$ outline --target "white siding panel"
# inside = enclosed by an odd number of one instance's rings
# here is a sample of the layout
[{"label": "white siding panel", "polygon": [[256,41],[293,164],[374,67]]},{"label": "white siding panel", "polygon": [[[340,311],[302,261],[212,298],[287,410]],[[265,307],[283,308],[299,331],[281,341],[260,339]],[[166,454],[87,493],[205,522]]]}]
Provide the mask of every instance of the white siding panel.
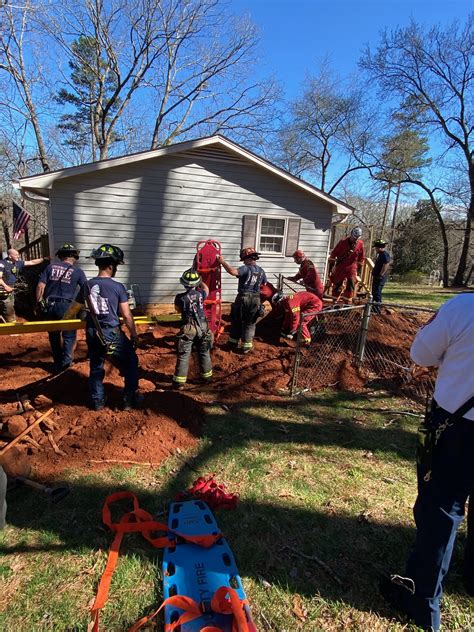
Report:
[{"label": "white siding panel", "polygon": [[[241,247],[243,216],[253,214],[297,217],[302,219],[299,245],[323,272],[333,208],[328,204],[258,167],[239,161],[223,161],[193,152],[193,155],[165,157],[56,181],[51,196],[51,211],[55,245],[70,240],[82,250],[80,264],[89,276],[94,276],[96,269],[93,262],[84,258],[100,243],[114,243],[124,250],[127,264],[120,267],[117,278],[127,284],[138,283],[144,303],[171,302],[180,288],[178,280],[183,270],[192,265],[197,240],[213,238],[221,242],[226,260],[238,266],[238,254]],[[275,282],[277,273],[294,274],[297,268],[290,257],[275,257],[263,256],[260,261],[270,281]],[[223,299],[234,299],[237,281],[223,270]]]}]

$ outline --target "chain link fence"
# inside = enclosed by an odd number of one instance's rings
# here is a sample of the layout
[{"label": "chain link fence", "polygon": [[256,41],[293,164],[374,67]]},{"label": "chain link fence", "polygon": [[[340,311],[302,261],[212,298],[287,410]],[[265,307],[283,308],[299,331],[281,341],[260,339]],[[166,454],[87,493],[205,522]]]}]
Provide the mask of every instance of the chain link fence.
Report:
[{"label": "chain link fence", "polygon": [[413,340],[419,328],[432,317],[434,310],[400,305],[384,305],[380,310],[372,308],[372,302],[364,305],[325,309],[314,316],[310,329],[312,333],[312,343],[306,347],[302,344],[301,331],[299,331],[290,386],[292,395],[305,391],[316,391],[329,386],[336,386],[341,389],[356,391],[368,386],[378,387],[404,395],[421,403],[432,393],[436,374],[434,370],[417,367],[412,363],[409,352]]},{"label": "chain link fence", "polygon": [[342,381],[345,386],[350,387],[347,381],[350,373],[355,373],[351,368],[356,362],[364,311],[364,306],[342,306],[338,308],[329,308],[317,313],[305,315],[309,319],[314,316],[309,328],[312,336],[311,344],[306,346],[302,345],[301,326],[298,334],[291,386],[291,395],[304,390],[318,390],[327,386],[334,386]]},{"label": "chain link fence", "polygon": [[366,340],[360,365],[369,381],[391,390],[395,389],[399,392],[421,402],[425,401],[433,392],[436,373],[435,369],[427,369],[415,366],[410,357],[410,349],[414,338],[419,329],[431,319],[436,310],[391,304],[383,307],[379,312],[371,310]]}]

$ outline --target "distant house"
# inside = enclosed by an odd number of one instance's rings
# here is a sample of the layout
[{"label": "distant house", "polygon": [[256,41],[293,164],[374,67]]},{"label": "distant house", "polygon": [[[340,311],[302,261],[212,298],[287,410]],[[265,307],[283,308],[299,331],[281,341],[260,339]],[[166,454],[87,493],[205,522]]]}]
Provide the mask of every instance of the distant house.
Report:
[{"label": "distant house", "polygon": [[[297,247],[302,248],[324,274],[330,235],[331,221],[334,214],[350,214],[353,208],[310,185],[222,136],[214,136],[175,144],[171,146],[24,178],[18,182],[23,197],[49,203],[48,225],[51,253],[63,242],[73,242],[81,251],[80,264],[89,277],[95,273],[93,262],[85,258],[95,246],[105,242],[116,244],[124,250],[126,265],[120,267],[117,278],[128,286],[134,282],[139,285],[142,302],[147,304],[170,303],[180,288],[178,281],[182,272],[192,264],[197,241],[212,238],[221,242],[224,256],[232,265],[238,265],[240,248],[252,246],[262,253],[261,262],[270,280],[275,281],[274,273],[294,274],[297,268],[290,257]],[[236,280],[223,272],[223,300],[228,301],[235,297]]]}]

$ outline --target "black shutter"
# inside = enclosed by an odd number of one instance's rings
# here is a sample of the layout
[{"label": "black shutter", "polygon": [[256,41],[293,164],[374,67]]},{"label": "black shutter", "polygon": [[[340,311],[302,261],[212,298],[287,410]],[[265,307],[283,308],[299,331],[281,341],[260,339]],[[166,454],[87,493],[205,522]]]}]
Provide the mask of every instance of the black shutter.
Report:
[{"label": "black shutter", "polygon": [[301,219],[291,218],[288,221],[288,231],[286,245],[285,256],[290,257],[292,256],[294,252],[298,247],[300,231]]},{"label": "black shutter", "polygon": [[242,241],[241,246],[243,248],[249,247],[256,248],[257,223],[258,219],[258,215],[244,215],[243,218]]}]

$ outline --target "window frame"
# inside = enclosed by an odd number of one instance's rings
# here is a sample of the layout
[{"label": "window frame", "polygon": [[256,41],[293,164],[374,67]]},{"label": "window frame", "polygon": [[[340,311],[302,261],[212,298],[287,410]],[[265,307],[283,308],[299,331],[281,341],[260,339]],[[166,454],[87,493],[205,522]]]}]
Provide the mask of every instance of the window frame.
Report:
[{"label": "window frame", "polygon": [[[262,256],[276,258],[285,258],[286,247],[288,235],[288,228],[289,224],[287,216],[275,215],[271,215],[259,214],[257,217],[256,246],[256,250],[262,254]],[[284,230],[282,244],[282,249],[281,253],[264,251],[260,248],[261,242],[261,237],[262,219],[271,219],[284,220]]]}]

